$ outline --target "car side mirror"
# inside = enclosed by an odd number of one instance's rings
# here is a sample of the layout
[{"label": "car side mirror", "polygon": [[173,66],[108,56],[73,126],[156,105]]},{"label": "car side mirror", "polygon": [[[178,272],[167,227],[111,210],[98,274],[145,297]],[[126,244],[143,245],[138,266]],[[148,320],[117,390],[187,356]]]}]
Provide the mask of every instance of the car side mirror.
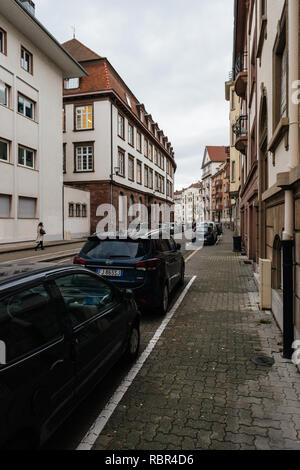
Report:
[{"label": "car side mirror", "polygon": [[179,251],[181,250],[181,244],[176,244],[176,248],[178,252]]},{"label": "car side mirror", "polygon": [[123,291],[123,296],[125,300],[132,300],[134,297],[133,291],[131,289],[127,289]]}]

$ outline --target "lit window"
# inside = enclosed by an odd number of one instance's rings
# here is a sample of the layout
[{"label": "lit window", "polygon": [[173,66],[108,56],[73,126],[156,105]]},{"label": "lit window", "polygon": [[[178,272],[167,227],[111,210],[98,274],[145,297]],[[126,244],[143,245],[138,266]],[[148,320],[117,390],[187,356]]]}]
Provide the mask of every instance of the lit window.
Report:
[{"label": "lit window", "polygon": [[24,48],[22,46],[21,51],[21,67],[25,70],[30,73],[32,73],[32,67],[33,57],[31,53]]},{"label": "lit window", "polygon": [[25,167],[33,169],[35,168],[35,151],[32,150],[21,146],[19,146],[18,151],[18,164]]},{"label": "lit window", "polygon": [[79,87],[79,78],[72,78],[70,79],[66,79],[65,82],[65,89],[67,90],[78,89]]},{"label": "lit window", "polygon": [[76,149],[76,171],[79,172],[84,172],[93,171],[93,146],[77,146]]},{"label": "lit window", "polygon": [[18,112],[23,115],[31,119],[34,119],[34,103],[28,99],[20,95],[18,97]]},{"label": "lit window", "polygon": [[76,130],[81,130],[92,129],[93,127],[93,107],[94,106],[91,105],[87,106],[77,107],[75,108],[76,116]]}]

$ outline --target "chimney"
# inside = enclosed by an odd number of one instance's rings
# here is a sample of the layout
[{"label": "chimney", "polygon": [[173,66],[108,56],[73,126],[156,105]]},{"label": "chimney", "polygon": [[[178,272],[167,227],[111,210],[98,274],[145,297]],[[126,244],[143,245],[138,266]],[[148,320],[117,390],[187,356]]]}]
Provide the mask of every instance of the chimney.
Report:
[{"label": "chimney", "polygon": [[31,0],[19,0],[19,3],[33,16],[35,16],[35,5],[33,1]]}]

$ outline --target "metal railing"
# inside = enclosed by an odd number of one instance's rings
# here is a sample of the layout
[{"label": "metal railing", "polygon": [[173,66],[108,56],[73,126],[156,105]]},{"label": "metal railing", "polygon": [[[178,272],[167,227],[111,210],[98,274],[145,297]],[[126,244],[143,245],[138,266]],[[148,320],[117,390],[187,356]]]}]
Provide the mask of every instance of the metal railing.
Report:
[{"label": "metal railing", "polygon": [[242,52],[237,55],[234,70],[233,72],[235,80],[239,73],[243,72],[247,72],[247,55],[248,57],[247,51],[243,51],[245,52]]},{"label": "metal railing", "polygon": [[233,131],[236,136],[236,137],[247,136],[248,134],[248,117],[247,115],[243,115],[239,117],[236,122],[233,126]]}]

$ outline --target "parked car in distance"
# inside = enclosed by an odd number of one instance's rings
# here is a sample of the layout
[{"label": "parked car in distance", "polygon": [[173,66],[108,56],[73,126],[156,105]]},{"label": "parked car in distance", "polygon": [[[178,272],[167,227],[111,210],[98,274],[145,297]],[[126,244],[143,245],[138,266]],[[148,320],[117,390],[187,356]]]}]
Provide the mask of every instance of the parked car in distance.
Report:
[{"label": "parked car in distance", "polygon": [[140,315],[131,291],[121,292],[115,285],[80,266],[55,267],[48,264],[39,268],[35,264],[25,266],[20,265],[0,267],[0,338],[2,349],[5,344],[5,361],[1,354],[0,375],[0,449],[30,449],[38,447],[50,437],[80,402],[105,375],[122,356],[135,360],[138,354],[140,341]]},{"label": "parked car in distance", "polygon": [[120,288],[132,290],[139,307],[143,310],[150,310],[163,314],[167,313],[170,294],[178,284],[184,284],[185,264],[180,245],[175,243],[174,239],[169,235],[157,230],[135,238],[129,237],[125,239],[120,237],[116,234],[115,239],[103,239],[103,235],[96,234],[89,238],[78,255],[74,259],[74,264],[80,264],[92,271],[108,279]]},{"label": "parked car in distance", "polygon": [[218,236],[216,225],[215,223],[211,222],[205,222],[197,226],[196,231],[196,241],[201,244],[208,245],[213,245],[216,243]]}]

